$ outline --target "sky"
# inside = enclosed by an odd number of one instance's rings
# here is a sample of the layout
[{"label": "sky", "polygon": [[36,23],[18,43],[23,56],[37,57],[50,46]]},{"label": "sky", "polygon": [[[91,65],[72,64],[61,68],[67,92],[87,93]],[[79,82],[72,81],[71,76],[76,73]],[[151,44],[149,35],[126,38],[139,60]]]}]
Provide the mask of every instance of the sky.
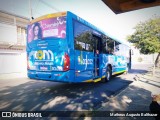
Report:
[{"label": "sky", "polygon": [[127,35],[131,35],[134,31],[134,27],[140,22],[146,21],[156,14],[156,15],[160,16],[160,6],[148,8],[143,9],[124,13],[120,14],[116,14],[112,11],[100,0],[31,0],[31,8],[30,10],[29,4],[29,0],[0,0],[0,10],[6,11],[17,15],[24,16],[29,18],[30,16],[30,11],[32,8],[32,16],[35,18],[46,14],[53,13],[61,11],[70,11],[91,23],[113,37],[121,41],[126,41],[126,37]]}]

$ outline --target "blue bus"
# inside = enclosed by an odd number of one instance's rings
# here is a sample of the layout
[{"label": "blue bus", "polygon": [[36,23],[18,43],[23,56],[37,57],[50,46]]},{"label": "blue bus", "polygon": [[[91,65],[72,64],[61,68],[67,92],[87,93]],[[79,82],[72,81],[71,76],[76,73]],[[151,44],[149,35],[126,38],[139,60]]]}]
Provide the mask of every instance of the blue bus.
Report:
[{"label": "blue bus", "polygon": [[95,82],[102,81],[104,82],[110,80],[112,75],[120,73],[127,72],[131,65],[131,53],[130,48],[126,45],[114,39],[93,25],[76,15],[68,11],[66,12],[62,12],[50,14],[40,17],[31,21],[27,28],[27,45],[26,49],[27,53],[27,63],[28,77],[32,79],[53,81],[62,82],[76,83],[81,82]]}]

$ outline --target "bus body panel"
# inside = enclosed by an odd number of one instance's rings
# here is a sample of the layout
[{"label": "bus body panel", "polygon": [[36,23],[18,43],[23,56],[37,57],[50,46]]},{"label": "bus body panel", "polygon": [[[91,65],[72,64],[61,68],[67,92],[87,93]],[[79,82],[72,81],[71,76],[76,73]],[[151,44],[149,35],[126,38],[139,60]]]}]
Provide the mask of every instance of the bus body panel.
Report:
[{"label": "bus body panel", "polygon": [[112,73],[115,74],[119,72],[124,72],[126,70],[127,66],[126,58],[123,56],[114,56],[114,60],[113,69]]},{"label": "bus body panel", "polygon": [[53,71],[55,72],[50,71],[46,72],[39,71],[41,72],[33,70],[32,72],[32,70],[28,70],[28,76],[30,79],[45,80],[51,81],[62,82],[75,82],[74,79],[74,70],[64,71],[66,72],[59,71],[55,71],[57,72]]},{"label": "bus body panel", "polygon": [[75,67],[74,69],[76,74],[75,75],[75,81],[82,81],[90,79],[93,79],[94,78],[93,74],[94,75],[93,73],[94,65],[94,58],[93,60],[94,56],[93,53],[88,52],[84,51],[81,51],[75,50]]}]

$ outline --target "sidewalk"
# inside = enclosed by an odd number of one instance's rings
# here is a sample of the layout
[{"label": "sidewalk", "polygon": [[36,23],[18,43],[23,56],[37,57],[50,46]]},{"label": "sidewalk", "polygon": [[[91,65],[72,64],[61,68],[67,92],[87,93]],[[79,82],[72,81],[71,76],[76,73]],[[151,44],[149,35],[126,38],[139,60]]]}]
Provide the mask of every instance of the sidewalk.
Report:
[{"label": "sidewalk", "polygon": [[[149,108],[149,106],[152,100],[151,95],[158,94],[160,94],[160,69],[156,69],[156,73],[153,77],[151,71],[149,71],[146,73],[142,73],[137,75],[132,78],[134,81],[134,82],[130,84],[127,88],[120,93],[114,97],[110,98],[108,102],[102,105],[104,106],[98,109],[100,111],[150,111]],[[154,120],[154,117],[108,117],[107,120],[121,120],[123,119],[128,120],[132,119],[143,120]],[[93,118],[95,120],[100,118]]]},{"label": "sidewalk", "polygon": [[4,73],[0,74],[0,80],[1,80],[4,79],[2,80],[7,79],[13,79],[18,78],[27,77],[27,73],[20,72],[16,72],[14,73]]}]

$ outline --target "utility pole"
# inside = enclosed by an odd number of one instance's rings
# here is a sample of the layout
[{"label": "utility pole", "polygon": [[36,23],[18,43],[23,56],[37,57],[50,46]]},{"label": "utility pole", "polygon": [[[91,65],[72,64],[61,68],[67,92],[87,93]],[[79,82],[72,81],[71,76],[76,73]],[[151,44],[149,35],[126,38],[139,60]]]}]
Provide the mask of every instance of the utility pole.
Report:
[{"label": "utility pole", "polygon": [[33,16],[32,15],[32,7],[31,0],[29,0],[29,8],[30,20],[31,21]]}]

